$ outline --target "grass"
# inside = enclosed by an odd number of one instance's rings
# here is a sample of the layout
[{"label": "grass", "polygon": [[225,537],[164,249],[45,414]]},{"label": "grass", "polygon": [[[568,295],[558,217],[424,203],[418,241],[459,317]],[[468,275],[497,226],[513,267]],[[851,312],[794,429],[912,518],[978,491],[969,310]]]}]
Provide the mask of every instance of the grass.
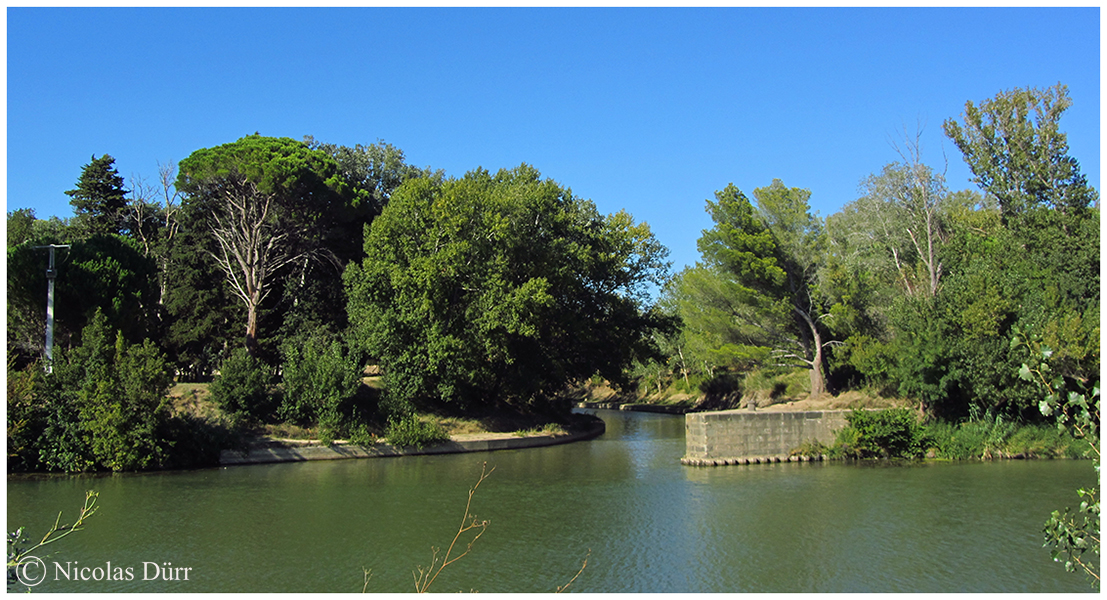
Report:
[{"label": "grass", "polygon": [[[988,418],[958,423],[939,421],[913,426],[918,444],[914,446],[917,455],[939,460],[981,460],[1015,458],[1087,458],[1092,448],[1086,440],[1074,438],[1066,432],[1059,431],[1055,425],[1043,423],[1037,424],[1018,423],[997,418]],[[809,455],[826,454],[833,458],[858,457],[858,448],[871,446],[871,442],[862,441],[862,432],[852,426],[839,431],[835,442],[830,447],[811,440],[792,450],[792,455]]]},{"label": "grass", "polygon": [[961,423],[938,422],[925,425],[930,442],[928,456],[957,460],[1001,458],[1083,458],[1091,447],[1087,441],[1072,438],[1069,434],[1061,432],[1052,424],[1019,424],[999,419],[985,419]]},{"label": "grass", "polygon": [[538,427],[515,431],[514,435],[518,437],[526,437],[532,435],[564,435],[569,432],[560,424],[551,422]]}]

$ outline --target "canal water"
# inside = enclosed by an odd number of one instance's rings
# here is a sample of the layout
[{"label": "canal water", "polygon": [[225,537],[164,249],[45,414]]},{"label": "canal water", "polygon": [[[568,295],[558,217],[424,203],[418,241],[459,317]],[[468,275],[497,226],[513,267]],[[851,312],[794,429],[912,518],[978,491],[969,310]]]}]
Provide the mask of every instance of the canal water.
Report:
[{"label": "canal water", "polygon": [[[9,478],[7,489],[8,532],[21,525],[40,536],[62,510],[64,523],[76,514],[87,488],[100,491],[99,510],[83,530],[50,547],[46,577],[33,591],[144,592],[361,592],[366,568],[371,571],[367,592],[413,591],[413,569],[430,564],[433,545],[445,551],[462,520],[468,489],[477,481],[484,463],[495,469],[476,492],[469,512],[489,525],[468,556],[442,571],[430,591],[548,592],[570,581],[587,558],[587,566],[568,590],[582,592],[1085,592],[1091,589],[1080,575],[1066,573],[1042,548],[1041,527],[1052,510],[1076,504],[1076,488],[1096,482],[1090,461],[1011,461],[894,466],[833,463],[796,463],[700,468],[681,466],[685,425],[682,417],[613,411],[594,411],[607,422],[607,432],[598,439],[554,447],[486,453],[244,466],[181,472],[89,477]],[[167,569],[188,579],[165,580]]]}]

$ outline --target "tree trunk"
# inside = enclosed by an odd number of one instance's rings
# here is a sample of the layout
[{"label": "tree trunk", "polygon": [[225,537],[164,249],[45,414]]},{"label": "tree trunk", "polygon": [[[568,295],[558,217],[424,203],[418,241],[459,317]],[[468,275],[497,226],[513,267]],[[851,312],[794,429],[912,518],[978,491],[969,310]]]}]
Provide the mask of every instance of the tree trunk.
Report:
[{"label": "tree trunk", "polygon": [[247,302],[247,321],[245,341],[245,346],[250,356],[256,358],[258,346],[257,340],[258,322],[257,316],[258,310],[257,304],[253,302]]},{"label": "tree trunk", "polygon": [[816,340],[814,356],[811,362],[810,385],[811,383],[811,399],[818,399],[825,391],[825,383],[822,366],[823,358],[822,347],[816,334]]},{"label": "tree trunk", "polygon": [[806,360],[811,369],[810,378],[811,389],[810,394],[810,399],[818,399],[825,390],[825,382],[823,374],[823,344],[815,322],[805,310],[793,305],[793,311],[800,317],[806,325],[810,338],[804,336]]}]

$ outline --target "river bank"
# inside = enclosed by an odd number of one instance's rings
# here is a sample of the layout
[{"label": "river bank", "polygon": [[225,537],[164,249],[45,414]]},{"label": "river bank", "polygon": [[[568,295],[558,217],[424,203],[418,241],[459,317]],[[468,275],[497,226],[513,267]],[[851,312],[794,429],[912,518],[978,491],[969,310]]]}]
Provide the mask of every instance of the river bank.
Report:
[{"label": "river bank", "polygon": [[395,446],[385,441],[367,445],[338,440],[328,446],[315,441],[268,438],[261,438],[250,443],[245,451],[235,450],[225,450],[220,453],[220,466],[290,462],[443,454],[450,454],[543,447],[593,439],[603,434],[606,428],[602,419],[582,415],[580,422],[565,434],[535,433],[479,433],[451,435],[448,441],[420,448]]}]

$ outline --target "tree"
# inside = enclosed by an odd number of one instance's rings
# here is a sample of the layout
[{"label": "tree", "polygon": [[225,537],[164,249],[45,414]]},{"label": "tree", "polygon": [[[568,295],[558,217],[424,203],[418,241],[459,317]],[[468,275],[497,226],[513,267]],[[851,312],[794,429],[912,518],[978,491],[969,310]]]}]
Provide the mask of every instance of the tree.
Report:
[{"label": "tree", "polygon": [[1068,356],[1080,361],[1087,372],[1099,373],[1098,337],[1100,291],[1098,191],[1088,186],[1075,159],[1069,156],[1065,137],[1058,124],[1061,115],[1071,104],[1065,86],[1058,85],[1046,90],[1029,89],[1004,92],[976,107],[967,103],[964,127],[951,120],[946,122],[946,132],[957,144],[984,191],[998,201],[998,218],[985,208],[977,211],[958,210],[946,248],[944,261],[949,273],[940,316],[953,335],[949,376],[973,406],[999,408],[1028,418],[1037,412],[1033,395],[1012,379],[1021,359],[1006,344],[1014,328],[1044,332],[1058,356]]},{"label": "tree", "polygon": [[355,396],[361,383],[361,367],[346,349],[340,340],[324,331],[316,330],[286,340],[282,347],[282,373],[283,397],[277,412],[282,419],[300,424],[317,423],[321,433],[329,439],[336,438],[338,429],[343,419],[339,408],[343,402]]},{"label": "tree", "polygon": [[403,183],[409,179],[420,177],[433,177],[441,179],[445,176],[442,171],[433,171],[429,168],[418,168],[405,162],[405,155],[402,150],[381,140],[369,145],[357,144],[351,147],[319,142],[310,136],[306,136],[304,142],[312,149],[322,150],[335,159],[340,175],[353,191],[354,199],[352,204],[358,209],[374,216],[379,214],[387,204],[393,192]]},{"label": "tree", "polygon": [[768,361],[772,348],[772,339],[777,330],[768,326],[777,322],[759,321],[755,307],[745,302],[748,297],[743,288],[729,274],[712,265],[698,264],[679,272],[663,293],[663,300],[673,305],[681,320],[685,344],[690,360],[703,365],[702,370],[709,374],[716,368],[745,370]]},{"label": "tree", "polygon": [[1065,213],[1074,208],[1082,208],[1098,202],[1098,193],[1088,186],[1076,159],[1068,155],[1067,136],[1059,130],[1059,119],[1072,104],[1067,87],[1059,84],[1047,89],[1028,88],[1004,91],[976,106],[970,101],[966,103],[963,126],[952,119],[944,121],[944,130],[962,152],[978,184],[988,193],[997,198],[1004,220],[1037,206],[1053,208]]},{"label": "tree", "polygon": [[381,361],[388,397],[398,412],[420,400],[444,407],[488,407],[504,402],[534,409],[548,408],[567,384],[598,373],[614,382],[625,381],[624,370],[635,359],[651,353],[650,333],[662,320],[647,307],[648,285],[663,282],[666,252],[644,224],[636,224],[626,212],[601,217],[592,203],[575,197],[552,180],[542,180],[538,171],[526,164],[494,174],[478,169],[457,180],[411,179],[400,187],[366,234],[364,260],[347,268],[345,277],[356,347]]},{"label": "tree", "polygon": [[706,203],[716,227],[706,231],[697,243],[706,264],[727,275],[731,283],[728,293],[741,308],[733,311],[733,318],[760,331],[762,342],[772,347],[776,364],[800,366],[810,369],[812,398],[825,392],[824,349],[833,342],[824,339],[826,330],[822,322],[828,315],[817,286],[817,272],[825,256],[822,220],[810,213],[808,203],[810,192],[799,188],[788,188],[778,179],[769,186],[755,189],[756,207],[733,183],[716,193],[716,200]]},{"label": "tree", "polygon": [[422,169],[406,164],[403,151],[382,141],[373,144],[350,147],[318,142],[308,135],[304,140],[310,149],[321,151],[332,157],[337,165],[337,174],[349,191],[349,202],[340,210],[334,210],[328,215],[329,223],[318,242],[335,261],[311,261],[306,257],[295,265],[296,273],[284,282],[279,305],[275,310],[283,318],[278,337],[286,339],[308,329],[323,327],[337,334],[348,326],[341,271],[348,263],[364,259],[364,230],[387,204],[394,190],[408,179],[419,177],[443,177],[441,172],[434,173],[429,169]]},{"label": "tree", "polygon": [[124,230],[124,219],[123,212],[127,204],[126,195],[130,192],[123,187],[124,182],[114,166],[115,159],[106,154],[98,158],[93,154],[91,162],[83,167],[82,172],[75,189],[64,192],[71,197],[70,203],[74,208],[76,225],[87,235],[108,234],[117,234]]},{"label": "tree", "polygon": [[[118,235],[99,235],[71,242],[70,249],[58,250],[55,286],[56,340],[60,346],[78,344],[80,333],[99,309],[113,328],[122,331],[128,342],[137,343],[151,335],[158,325],[157,270],[153,259],[143,256],[137,241]],[[52,236],[38,237],[8,250],[8,350],[33,355],[42,352],[45,323],[46,289],[45,272],[47,261],[47,251],[33,247],[62,241]]]},{"label": "tree", "polygon": [[329,255],[318,241],[328,227],[332,215],[343,210],[345,185],[336,174],[336,164],[324,152],[312,150],[302,143],[288,138],[270,138],[254,135],[214,148],[197,150],[181,162],[176,186],[186,197],[187,222],[200,223],[215,241],[215,247],[207,250],[235,296],[241,300],[246,311],[245,328],[245,346],[253,355],[258,349],[259,309],[285,268],[311,260],[323,260]]},{"label": "tree", "polygon": [[7,212],[7,246],[10,248],[30,239],[33,237],[34,222],[36,221],[34,209],[26,208]]},{"label": "tree", "polygon": [[863,244],[871,246],[871,251],[885,252],[895,270],[897,281],[907,295],[925,295],[931,298],[937,294],[943,270],[940,255],[940,249],[945,237],[944,219],[946,192],[943,178],[921,163],[914,162],[906,164],[895,163],[885,166],[880,175],[873,175],[862,183],[864,196],[843,208],[843,212],[867,221],[868,226],[852,229],[853,236],[865,236],[865,240],[853,240],[855,247]]}]

